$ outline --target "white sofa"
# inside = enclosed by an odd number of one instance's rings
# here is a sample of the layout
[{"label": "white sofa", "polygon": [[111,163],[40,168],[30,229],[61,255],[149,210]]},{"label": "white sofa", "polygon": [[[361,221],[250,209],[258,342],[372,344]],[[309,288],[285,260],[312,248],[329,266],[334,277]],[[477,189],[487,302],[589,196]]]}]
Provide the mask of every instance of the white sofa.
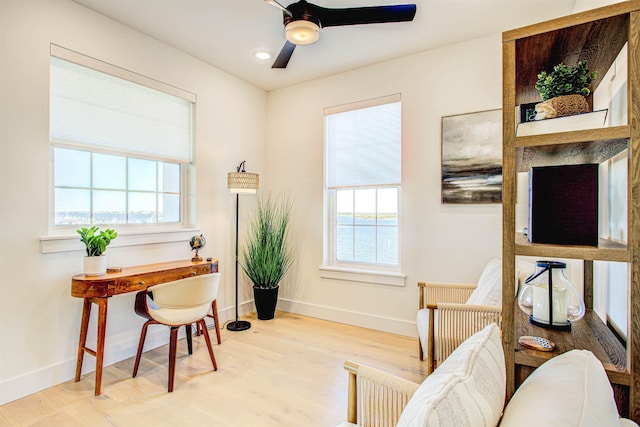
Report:
[{"label": "white sofa", "polygon": [[504,405],[506,384],[504,356],[498,327],[494,323],[468,338],[421,384],[416,384],[371,368],[348,362],[344,366],[350,371],[348,420],[339,427],[356,426],[441,427],[447,426],[556,427],[623,427],[638,426],[634,422],[619,417],[610,384],[603,367],[591,352],[584,350],[574,350],[555,357],[536,369],[518,389],[505,408]]}]

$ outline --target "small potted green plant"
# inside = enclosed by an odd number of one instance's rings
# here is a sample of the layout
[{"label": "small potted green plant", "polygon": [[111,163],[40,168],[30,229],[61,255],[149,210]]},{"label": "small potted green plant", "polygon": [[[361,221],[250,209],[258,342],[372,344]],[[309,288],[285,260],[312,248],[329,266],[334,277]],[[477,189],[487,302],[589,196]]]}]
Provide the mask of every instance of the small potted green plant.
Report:
[{"label": "small potted green plant", "polygon": [[106,273],[106,258],[104,255],[106,248],[110,243],[114,239],[118,236],[117,232],[112,229],[107,229],[103,231],[99,231],[99,227],[93,226],[89,228],[82,228],[76,231],[80,236],[80,241],[85,244],[86,254],[84,261],[84,273],[87,275],[101,275]]},{"label": "small potted green plant", "polygon": [[543,102],[535,106],[537,114],[543,113],[543,117],[538,117],[535,119],[546,118],[551,118],[587,112],[589,111],[589,106],[585,97],[591,93],[590,86],[592,82],[597,76],[597,71],[590,72],[586,61],[580,61],[576,66],[568,66],[562,63],[554,66],[553,70],[549,72],[543,71],[538,74],[538,79],[535,85],[536,89],[539,93]]},{"label": "small potted green plant", "polygon": [[577,94],[585,97],[590,94],[590,86],[592,82],[597,76],[597,71],[589,72],[587,61],[581,61],[575,66],[568,66],[562,63],[555,66],[551,72],[542,71],[538,76],[538,80],[535,87],[539,92],[543,101],[559,96]]},{"label": "small potted green plant", "polygon": [[291,268],[294,261],[294,255],[289,240],[289,225],[292,202],[285,197],[259,196],[252,216],[248,238],[241,252],[239,263],[242,269],[253,283],[254,297],[258,319],[267,320],[274,318],[280,282]]}]

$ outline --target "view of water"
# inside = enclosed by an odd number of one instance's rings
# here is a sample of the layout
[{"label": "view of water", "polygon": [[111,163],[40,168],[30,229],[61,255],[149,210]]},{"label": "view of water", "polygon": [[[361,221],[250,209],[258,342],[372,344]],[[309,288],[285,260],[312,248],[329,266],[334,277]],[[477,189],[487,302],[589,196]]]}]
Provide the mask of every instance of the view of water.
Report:
[{"label": "view of water", "polygon": [[64,225],[99,224],[109,225],[120,224],[137,224],[163,222],[179,222],[179,219],[174,221],[167,220],[161,217],[159,219],[155,212],[133,212],[128,214],[128,218],[126,212],[95,212],[92,223],[89,211],[68,211],[66,212],[56,212],[55,221],[55,225]]},{"label": "view of water", "polygon": [[352,216],[338,216],[337,239],[337,251],[336,256],[338,261],[377,263],[394,265],[398,263],[398,228],[396,219],[386,220],[378,220],[376,228],[376,219],[363,217],[356,218],[355,225],[352,225]]}]

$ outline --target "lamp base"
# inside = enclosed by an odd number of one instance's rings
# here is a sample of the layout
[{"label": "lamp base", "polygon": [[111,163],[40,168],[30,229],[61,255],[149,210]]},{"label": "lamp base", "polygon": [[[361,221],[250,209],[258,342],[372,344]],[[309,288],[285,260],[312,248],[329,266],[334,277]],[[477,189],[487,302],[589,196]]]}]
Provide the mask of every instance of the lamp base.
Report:
[{"label": "lamp base", "polygon": [[571,331],[571,325],[570,321],[567,321],[566,324],[559,325],[557,324],[550,324],[534,320],[533,315],[530,315],[529,320],[530,323],[537,326],[548,329],[556,330],[561,331]]},{"label": "lamp base", "polygon": [[251,327],[251,323],[247,321],[237,320],[227,324],[227,329],[230,331],[241,331],[249,329]]}]

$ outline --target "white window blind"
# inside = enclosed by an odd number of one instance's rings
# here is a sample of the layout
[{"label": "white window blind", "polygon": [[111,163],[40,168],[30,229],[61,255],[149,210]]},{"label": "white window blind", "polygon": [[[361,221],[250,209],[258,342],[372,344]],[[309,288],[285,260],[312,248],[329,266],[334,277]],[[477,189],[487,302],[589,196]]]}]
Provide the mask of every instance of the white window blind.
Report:
[{"label": "white window blind", "polygon": [[190,163],[192,159],[192,101],[176,96],[81,65],[51,55],[50,98],[50,140],[52,145],[87,147],[113,153],[150,157],[183,163]]},{"label": "white window blind", "polygon": [[400,94],[367,101],[325,109],[325,142],[327,163],[326,170],[327,188],[332,189],[347,187],[393,185],[399,185],[401,181],[401,110]]}]

